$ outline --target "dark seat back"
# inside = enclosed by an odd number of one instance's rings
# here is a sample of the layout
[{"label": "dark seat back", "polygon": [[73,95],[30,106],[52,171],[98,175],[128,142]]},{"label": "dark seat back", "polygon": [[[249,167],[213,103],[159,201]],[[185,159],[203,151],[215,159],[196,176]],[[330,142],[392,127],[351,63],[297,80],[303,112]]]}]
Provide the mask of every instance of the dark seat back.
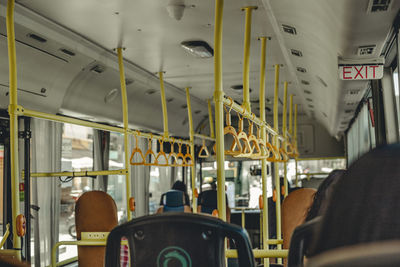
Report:
[{"label": "dark seat back", "polygon": [[400,266],[400,240],[392,240],[390,241],[385,241],[375,242],[343,247],[329,250],[314,257],[309,259],[307,266],[312,267],[378,267],[391,267]]},{"label": "dark seat back", "polygon": [[238,226],[232,225],[210,216],[186,213],[165,213],[142,217],[131,221],[115,228],[110,234],[107,241],[106,258],[106,266],[120,266],[120,243],[122,237],[126,237],[129,242],[129,246],[131,266],[142,267],[184,266],[191,267],[215,267],[225,266],[224,243],[225,237],[233,239],[238,249],[238,260],[241,267],[254,267],[255,265],[252,249],[245,231]]},{"label": "dark seat back", "polygon": [[[307,247],[305,246],[306,242],[306,239],[311,240],[317,226],[321,222],[321,217],[316,217],[316,218],[305,223],[297,227],[294,231],[291,238],[288,259],[288,267],[302,267],[303,265],[304,258]],[[311,242],[307,242],[308,245]]]},{"label": "dark seat back", "polygon": [[182,191],[176,190],[170,190],[162,195],[162,201],[164,205],[163,212],[183,212],[184,210],[184,194]]},{"label": "dark seat back", "polygon": [[198,205],[201,205],[201,212],[204,213],[212,214],[213,210],[217,209],[217,191],[215,190],[208,190],[202,192],[199,198],[199,202]]}]

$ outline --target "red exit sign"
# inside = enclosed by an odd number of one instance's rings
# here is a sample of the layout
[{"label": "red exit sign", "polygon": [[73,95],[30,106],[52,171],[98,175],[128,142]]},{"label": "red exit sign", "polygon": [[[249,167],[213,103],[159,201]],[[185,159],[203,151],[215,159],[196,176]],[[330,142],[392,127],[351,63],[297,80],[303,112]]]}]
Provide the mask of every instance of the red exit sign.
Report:
[{"label": "red exit sign", "polygon": [[339,76],[341,80],[366,80],[381,79],[383,76],[383,67],[385,67],[381,64],[374,64],[368,65],[370,64],[358,65],[349,65],[345,64],[347,65],[339,65]]}]

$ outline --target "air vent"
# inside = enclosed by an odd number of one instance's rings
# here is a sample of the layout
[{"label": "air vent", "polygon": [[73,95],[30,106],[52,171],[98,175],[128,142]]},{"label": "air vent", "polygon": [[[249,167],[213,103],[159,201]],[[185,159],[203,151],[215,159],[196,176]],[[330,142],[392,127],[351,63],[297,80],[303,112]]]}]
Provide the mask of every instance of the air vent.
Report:
[{"label": "air vent", "polygon": [[150,95],[154,94],[155,92],[156,94],[156,90],[154,89],[150,89],[146,91],[145,94]]},{"label": "air vent", "polygon": [[185,104],[181,106],[182,109],[186,109],[187,107],[187,105]]},{"label": "air vent", "polygon": [[325,87],[328,87],[327,83],[320,77],[317,75],[316,77],[319,82]]},{"label": "air vent", "polygon": [[284,32],[288,33],[289,34],[295,35],[297,34],[296,29],[297,28],[291,27],[293,26],[285,25],[283,23],[282,27]]},{"label": "air vent", "polygon": [[310,98],[306,98],[307,101],[312,102],[312,99]]},{"label": "air vent", "polygon": [[314,108],[314,105],[309,104],[308,107],[310,108]]},{"label": "air vent", "polygon": [[301,83],[305,85],[309,85],[310,83],[309,82],[305,80],[301,80]]},{"label": "air vent", "polygon": [[308,90],[304,90],[304,93],[307,94],[312,94],[312,92]]},{"label": "air vent", "polygon": [[349,123],[346,121],[340,123],[343,125],[347,125]]},{"label": "air vent", "polygon": [[[243,85],[234,85],[230,87],[232,88],[231,89],[239,91],[243,90]],[[250,94],[252,91],[252,90],[250,87],[249,90]]]},{"label": "air vent", "polygon": [[384,12],[390,10],[392,2],[394,1],[390,0],[370,0],[368,6],[367,13]]},{"label": "air vent", "polygon": [[365,45],[367,46],[362,46],[358,47],[357,54],[357,55],[362,56],[367,56],[371,55],[375,52],[376,46],[377,45]]},{"label": "air vent", "polygon": [[62,48],[59,50],[65,54],[66,54],[70,56],[75,56],[76,55],[73,51],[63,48]]},{"label": "air vent", "polygon": [[295,56],[302,57],[303,55],[301,51],[293,49],[291,49],[291,54]]},{"label": "air vent", "polygon": [[198,114],[202,113],[201,112],[201,110],[197,110],[193,113]]},{"label": "air vent", "polygon": [[173,98],[168,98],[166,101],[169,103],[170,103],[175,99]]},{"label": "air vent", "polygon": [[307,71],[305,68],[301,67],[297,67],[297,71],[302,73],[306,73]]},{"label": "air vent", "polygon": [[47,39],[44,38],[36,34],[31,33],[27,35],[28,37],[37,41],[41,43],[43,43],[47,42]]},{"label": "air vent", "polygon": [[231,89],[236,90],[243,90],[243,85],[235,85],[231,86]]},{"label": "air vent", "polygon": [[360,89],[351,89],[353,90],[349,90],[348,93],[350,95],[356,95],[360,93]]},{"label": "air vent", "polygon": [[104,72],[105,71],[105,67],[101,65],[97,65],[93,66],[90,70],[90,71],[100,74]]},{"label": "air vent", "polygon": [[349,114],[353,112],[354,111],[349,109],[344,111],[346,114]]},{"label": "air vent", "polygon": [[264,109],[268,112],[271,112],[271,108],[267,107]]},{"label": "air vent", "polygon": [[127,86],[133,83],[134,81],[134,80],[127,78],[125,80],[126,87]]},{"label": "air vent", "polygon": [[349,102],[345,104],[348,106],[353,106],[357,104],[357,102]]},{"label": "air vent", "polygon": [[322,112],[322,113],[324,117],[328,117],[326,113],[324,112]]}]

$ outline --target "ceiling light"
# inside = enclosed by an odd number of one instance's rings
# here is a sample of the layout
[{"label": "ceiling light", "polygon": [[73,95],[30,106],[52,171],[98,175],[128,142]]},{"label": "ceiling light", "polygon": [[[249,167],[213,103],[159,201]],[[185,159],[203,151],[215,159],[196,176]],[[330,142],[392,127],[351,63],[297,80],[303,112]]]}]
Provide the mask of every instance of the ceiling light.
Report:
[{"label": "ceiling light", "polygon": [[213,49],[211,47],[207,42],[198,40],[193,40],[195,41],[187,41],[181,42],[181,45],[187,52],[196,57],[203,58],[208,58],[213,57],[214,53]]}]

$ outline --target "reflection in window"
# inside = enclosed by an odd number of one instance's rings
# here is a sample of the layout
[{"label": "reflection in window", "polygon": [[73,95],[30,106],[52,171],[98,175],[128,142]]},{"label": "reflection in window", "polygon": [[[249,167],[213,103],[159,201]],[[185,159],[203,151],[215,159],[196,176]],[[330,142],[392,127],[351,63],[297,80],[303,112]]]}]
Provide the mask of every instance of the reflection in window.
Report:
[{"label": "reflection in window", "polygon": [[[119,223],[127,222],[126,205],[126,181],[125,175],[108,175],[107,193],[111,195],[115,202],[117,206]],[[122,134],[118,133],[110,133],[110,140],[109,163],[109,170],[115,170],[124,168],[124,138]]]},{"label": "reflection in window", "polygon": [[[398,125],[400,125],[400,105],[399,100],[400,102],[399,96],[400,98],[399,87],[399,81],[398,72],[398,68],[396,68],[393,74],[394,89],[395,93],[396,109],[397,113]],[[399,135],[400,133],[400,126],[399,128]]]},{"label": "reflection in window", "polygon": [[4,158],[4,146],[2,145],[0,145],[0,233],[2,236],[3,232],[3,184]]},{"label": "reflection in window", "polygon": [[[61,167],[63,171],[93,171],[93,129],[76,125],[68,124],[64,124],[62,140],[62,162]],[[82,193],[93,190],[93,178],[87,177],[77,177],[72,179],[71,177],[59,177],[62,182],[61,187],[61,201],[59,225],[59,240],[65,241],[72,240],[76,240],[74,207],[76,201]],[[61,261],[73,257],[77,255],[77,251],[75,246],[66,246],[59,249],[59,260]]]},{"label": "reflection in window", "polygon": [[[346,158],[333,158],[331,159],[310,160],[304,159],[297,162],[299,186],[317,188],[324,178],[326,178],[330,172],[336,169],[346,169]],[[295,161],[291,160],[288,164],[288,176],[289,182],[293,185],[295,185],[296,176],[295,167]],[[294,172],[290,170],[294,167]]]}]

